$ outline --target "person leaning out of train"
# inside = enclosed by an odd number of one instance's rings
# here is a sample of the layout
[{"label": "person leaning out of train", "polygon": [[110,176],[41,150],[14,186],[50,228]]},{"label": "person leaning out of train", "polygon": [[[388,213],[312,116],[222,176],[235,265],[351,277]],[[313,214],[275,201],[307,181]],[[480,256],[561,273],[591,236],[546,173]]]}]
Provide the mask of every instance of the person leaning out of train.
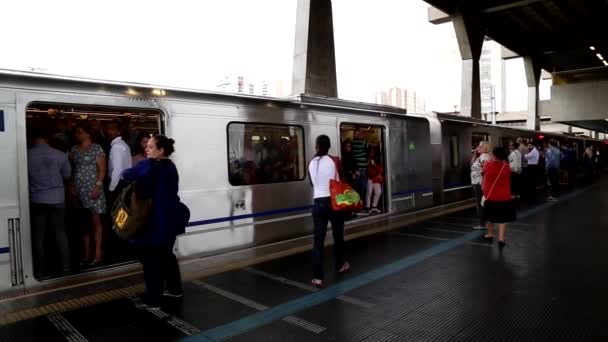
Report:
[{"label": "person leaning out of train", "polygon": [[330,180],[335,179],[340,179],[339,159],[328,154],[331,145],[329,136],[321,135],[316,138],[316,154],[309,164],[309,176],[313,187],[314,199],[314,203],[312,213],[314,225],[313,268],[313,273],[314,277],[311,282],[314,287],[322,287],[324,279],[323,260],[324,244],[328,222],[332,223],[332,232],[334,243],[333,247],[334,255],[334,265],[338,273],[344,273],[350,269],[350,264],[344,260],[344,223],[345,219],[343,213],[332,209],[330,193]]},{"label": "person leaning out of train", "polygon": [[471,182],[476,201],[477,212],[479,219],[479,225],[472,228],[477,230],[486,229],[486,222],[483,213],[483,207],[481,206],[482,192],[482,181],[483,177],[482,174],[485,163],[490,159],[489,148],[489,143],[485,141],[481,141],[472,153],[471,166]]},{"label": "person leaning out of train", "polygon": [[492,152],[492,159],[485,164],[483,170],[484,174],[482,187],[485,200],[483,204],[485,218],[488,222],[487,229],[487,233],[484,237],[487,242],[492,243],[494,238],[494,225],[498,224],[499,235],[498,244],[501,248],[505,246],[506,223],[516,220],[516,215],[514,203],[512,197],[510,180],[511,178],[511,170],[508,162],[507,151],[502,147],[495,147]]},{"label": "person leaning out of train", "polygon": [[381,196],[382,190],[382,185],[384,182],[383,174],[383,170],[382,166],[374,148],[370,149],[368,167],[367,171],[368,181],[366,197],[366,207],[367,213],[372,214],[381,212],[378,208],[378,204]]},{"label": "person leaning out of train", "polygon": [[184,233],[178,222],[183,222],[179,208],[178,185],[179,180],[177,168],[169,158],[174,151],[174,140],[162,135],[157,135],[149,139],[146,150],[147,159],[139,163],[134,167],[123,171],[122,180],[126,183],[136,182],[135,187],[137,194],[143,198],[152,198],[152,215],[149,220],[149,224],[140,235],[130,241],[136,250],[143,267],[146,290],[143,301],[137,304],[137,308],[160,308],[163,296],[179,298],[183,295],[179,266],[173,250],[177,235]]},{"label": "person leaning out of train", "polygon": [[52,234],[61,262],[61,271],[65,274],[70,273],[70,257],[68,241],[65,226],[65,183],[71,176],[71,167],[66,153],[53,148],[49,146],[47,133],[40,128],[34,132],[33,146],[28,150],[28,170],[30,199],[31,203],[30,207],[32,234],[32,240],[34,255],[34,271],[36,278],[47,275],[45,264],[47,256],[45,245],[47,234]]}]

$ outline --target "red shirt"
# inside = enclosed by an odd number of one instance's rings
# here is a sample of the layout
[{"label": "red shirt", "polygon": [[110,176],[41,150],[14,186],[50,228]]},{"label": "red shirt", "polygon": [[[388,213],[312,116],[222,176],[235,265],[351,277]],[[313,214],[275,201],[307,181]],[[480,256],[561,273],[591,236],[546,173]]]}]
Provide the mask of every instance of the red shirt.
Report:
[{"label": "red shirt", "polygon": [[483,173],[483,182],[482,187],[483,193],[487,200],[494,201],[508,201],[512,199],[510,180],[511,176],[510,168],[507,161],[490,160],[484,164]]}]

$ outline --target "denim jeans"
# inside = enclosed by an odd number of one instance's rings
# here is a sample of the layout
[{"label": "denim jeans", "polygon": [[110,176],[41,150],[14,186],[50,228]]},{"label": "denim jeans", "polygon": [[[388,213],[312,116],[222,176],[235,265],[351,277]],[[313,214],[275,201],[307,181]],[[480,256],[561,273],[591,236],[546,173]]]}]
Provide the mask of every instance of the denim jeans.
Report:
[{"label": "denim jeans", "polygon": [[64,204],[51,204],[31,203],[30,209],[31,215],[32,238],[34,257],[34,270],[36,277],[47,275],[47,271],[45,261],[48,256],[45,246],[46,234],[53,234],[54,239],[57,249],[60,254],[61,269],[64,273],[70,271],[70,257],[69,246],[65,226],[66,213]]},{"label": "denim jeans", "polygon": [[355,181],[355,189],[354,189],[359,195],[362,200],[366,199],[367,188],[368,184],[367,170],[366,168],[362,168],[358,170],[359,174],[359,176]]},{"label": "denim jeans", "polygon": [[547,175],[550,185],[549,192],[549,196],[557,197],[559,194],[559,169],[557,168],[548,168],[547,171]]},{"label": "denim jeans", "polygon": [[326,235],[328,222],[332,223],[332,231],[334,243],[333,247],[334,257],[334,265],[337,271],[344,265],[344,215],[340,212],[333,211],[331,207],[330,197],[323,198],[315,198],[312,212],[314,224],[314,237],[313,260],[313,270],[314,278],[322,280],[324,278],[323,263],[324,244]]}]

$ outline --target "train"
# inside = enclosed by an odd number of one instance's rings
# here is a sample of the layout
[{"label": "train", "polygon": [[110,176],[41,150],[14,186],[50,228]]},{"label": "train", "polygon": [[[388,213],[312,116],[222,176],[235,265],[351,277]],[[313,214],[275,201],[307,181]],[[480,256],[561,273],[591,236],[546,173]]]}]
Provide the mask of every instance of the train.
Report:
[{"label": "train", "polygon": [[[0,165],[0,295],[7,297],[65,285],[82,283],[140,267],[119,243],[106,248],[106,254],[122,252],[99,268],[78,270],[67,276],[35,277],[29,211],[28,161],[27,156],[29,127],[42,123],[50,129],[65,130],[77,123],[95,123],[102,127],[105,120],[117,120],[125,124],[127,132],[163,133],[175,139],[176,153],[172,156],[180,175],[180,199],[191,209],[191,218],[185,234],[178,238],[174,249],[182,261],[280,242],[312,234],[311,214],[312,192],[307,173],[308,162],[314,155],[314,139],[323,133],[332,140],[331,155],[341,156],[341,144],[352,139],[365,139],[378,153],[385,172],[379,215],[354,217],[347,224],[365,219],[371,223],[391,216],[431,209],[443,205],[471,200],[470,177],[471,150],[476,143],[484,139],[494,145],[503,145],[518,138],[534,140],[552,138],[575,147],[579,156],[590,145],[603,148],[602,141],[589,138],[490,125],[483,121],[449,114],[416,114],[394,107],[303,95],[284,99],[220,93],[9,70],[0,70],[0,151],[4,160]],[[78,219],[70,223],[70,247],[78,254],[79,226],[87,221]]]}]

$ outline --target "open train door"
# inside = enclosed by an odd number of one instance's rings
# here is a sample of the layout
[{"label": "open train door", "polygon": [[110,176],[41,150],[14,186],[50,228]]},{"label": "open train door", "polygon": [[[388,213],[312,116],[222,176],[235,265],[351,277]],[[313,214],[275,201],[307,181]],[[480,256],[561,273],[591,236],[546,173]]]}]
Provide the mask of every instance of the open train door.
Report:
[{"label": "open train door", "polygon": [[15,104],[15,95],[11,93],[0,93],[0,154],[4,158],[0,165],[0,292],[11,288],[18,289],[23,287],[24,281],[23,263],[21,247],[21,235],[19,201],[19,190],[18,136],[19,138]]}]

